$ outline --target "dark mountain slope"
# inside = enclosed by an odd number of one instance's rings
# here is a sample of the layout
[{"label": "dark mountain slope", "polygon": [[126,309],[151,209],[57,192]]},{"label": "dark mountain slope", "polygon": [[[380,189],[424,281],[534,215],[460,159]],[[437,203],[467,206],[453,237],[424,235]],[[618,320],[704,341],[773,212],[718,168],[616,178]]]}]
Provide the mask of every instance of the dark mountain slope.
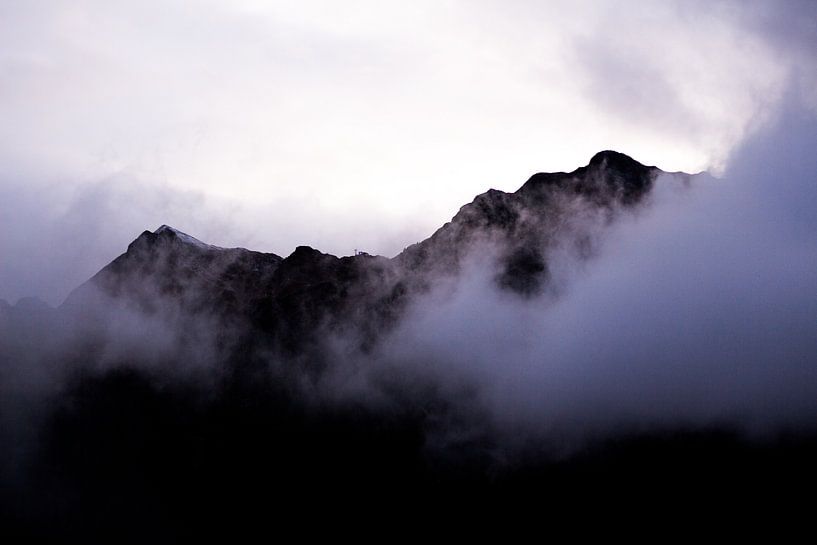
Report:
[{"label": "dark mountain slope", "polygon": [[238,311],[240,302],[258,296],[258,286],[268,283],[283,258],[276,255],[255,252],[240,248],[227,249],[205,244],[168,226],[162,226],[154,232],[145,231],[129,245],[127,251],[95,275],[89,282],[73,292],[62,306],[68,308],[79,307],[92,289],[100,290],[107,296],[128,301],[144,311],[153,312],[158,310],[157,305],[172,303],[189,312],[203,312],[230,313]]},{"label": "dark mountain slope", "polygon": [[576,220],[588,215],[601,215],[609,224],[622,209],[636,206],[649,192],[660,170],[654,167],[647,167],[623,154],[606,150],[595,155],[588,165],[569,173],[536,173],[515,193],[507,193],[493,189],[476,197],[473,202],[462,207],[452,220],[426,240],[408,248],[395,259],[410,272],[417,282],[424,283],[430,274],[455,274],[475,244],[488,243],[496,250],[498,262],[497,280],[500,285],[522,295],[532,295],[541,291],[548,279],[547,253],[560,243],[574,244],[580,253],[590,251],[590,233],[583,230]]},{"label": "dark mountain slope", "polygon": [[[599,232],[622,215],[636,210],[648,197],[661,171],[614,152],[603,152],[572,173],[535,174],[514,194],[492,190],[477,197],[430,237],[392,258],[362,255],[339,258],[302,245],[286,258],[242,249],[213,247],[169,227],[142,233],[123,253],[55,309],[30,301],[0,305],[0,530],[6,542],[161,543],[236,541],[241,532],[273,538],[291,533],[393,532],[445,522],[458,528],[483,522],[512,527],[523,517],[540,529],[571,514],[585,523],[599,513],[622,510],[620,519],[711,503],[712,512],[722,513],[725,506],[756,506],[758,499],[798,498],[817,482],[814,466],[817,444],[815,437],[782,436],[760,444],[725,429],[618,430],[614,436],[558,449],[514,436],[510,447],[492,433],[499,424],[479,405],[479,385],[441,384],[414,372],[440,363],[417,350],[419,362],[376,369],[385,380],[351,392],[358,395],[335,398],[332,370],[353,371],[368,355],[376,362],[387,332],[403,322],[419,295],[445,296],[459,274],[474,266],[493,275],[504,296],[530,299],[554,287],[559,259],[566,253],[581,259],[593,257]],[[348,344],[339,351],[327,346],[334,334]]]},{"label": "dark mountain slope", "polygon": [[111,299],[146,313],[181,312],[197,315],[207,314],[254,332],[249,338],[291,355],[311,346],[326,330],[355,335],[363,349],[373,345],[379,333],[395,324],[413,296],[438,286],[441,278],[457,276],[468,257],[485,253],[496,270],[497,285],[521,296],[533,296],[546,288],[550,275],[548,254],[556,248],[586,257],[593,253],[594,230],[611,222],[623,211],[636,206],[648,193],[661,170],[641,164],[621,153],[606,151],[593,156],[589,164],[570,173],[534,174],[515,194],[491,190],[476,197],[428,239],[409,247],[393,259],[364,254],[340,258],[301,246],[286,258],[242,249],[214,247],[167,226],[140,235],[125,252],[69,296],[63,308],[82,313],[100,306],[94,302],[102,293],[108,306]]}]

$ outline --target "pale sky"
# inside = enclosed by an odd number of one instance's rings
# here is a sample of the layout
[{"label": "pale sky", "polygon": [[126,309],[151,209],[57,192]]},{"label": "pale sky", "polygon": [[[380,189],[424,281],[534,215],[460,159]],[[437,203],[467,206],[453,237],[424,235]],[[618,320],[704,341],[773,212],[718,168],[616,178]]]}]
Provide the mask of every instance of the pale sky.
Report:
[{"label": "pale sky", "polygon": [[287,256],[300,243],[342,256],[357,248],[389,256],[432,233],[477,194],[492,188],[514,191],[535,171],[574,170],[601,149],[615,149],[667,170],[721,170],[736,147],[771,115],[782,96],[793,88],[817,105],[817,10],[812,2],[582,1],[324,1],[0,1],[0,299],[36,295],[54,303],[120,253],[143,230],[169,224],[215,245],[248,247]]}]

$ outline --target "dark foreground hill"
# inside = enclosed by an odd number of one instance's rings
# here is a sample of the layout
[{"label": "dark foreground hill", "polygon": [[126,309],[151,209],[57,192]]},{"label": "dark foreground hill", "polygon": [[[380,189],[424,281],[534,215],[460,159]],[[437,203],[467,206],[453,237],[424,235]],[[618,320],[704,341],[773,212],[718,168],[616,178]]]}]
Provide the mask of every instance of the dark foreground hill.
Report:
[{"label": "dark foreground hill", "polygon": [[665,173],[608,150],[572,173],[535,174],[514,194],[491,190],[476,197],[433,235],[392,258],[362,254],[339,258],[302,245],[287,257],[209,245],[168,226],[140,234],[122,254],[77,290],[57,310],[27,299],[13,306],[0,301],[2,531],[16,539],[74,542],[176,542],[259,532],[264,540],[291,535],[373,533],[377,528],[385,539],[438,522],[479,525],[513,518],[550,524],[567,512],[575,515],[630,506],[641,514],[691,501],[735,505],[768,492],[783,494],[815,484],[816,440],[792,434],[749,440],[728,425],[669,429],[626,427],[607,435],[557,442],[515,436],[487,412],[474,384],[441,384],[417,362],[400,366],[382,355],[421,305],[456,293],[474,271],[487,275],[498,297],[526,302],[558,298],[564,283],[560,263],[592,261],[608,227],[646,206],[656,183],[689,182],[689,175]]}]

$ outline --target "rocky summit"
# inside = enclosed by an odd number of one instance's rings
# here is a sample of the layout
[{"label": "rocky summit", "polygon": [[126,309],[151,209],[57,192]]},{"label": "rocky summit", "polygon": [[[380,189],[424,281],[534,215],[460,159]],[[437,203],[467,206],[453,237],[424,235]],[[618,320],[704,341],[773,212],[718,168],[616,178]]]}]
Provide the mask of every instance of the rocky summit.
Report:
[{"label": "rocky summit", "polygon": [[166,225],[152,232],[144,231],[123,253],[67,298],[62,309],[85,314],[99,312],[101,299],[104,311],[109,305],[126,306],[143,312],[182,316],[210,316],[240,327],[247,342],[291,354],[313,345],[316,336],[328,329],[354,335],[363,350],[375,343],[379,334],[395,325],[413,297],[443,285],[446,278],[456,277],[469,259],[481,253],[482,265],[492,270],[497,287],[521,298],[533,297],[548,289],[550,276],[549,255],[556,248],[587,258],[594,252],[594,230],[613,222],[619,215],[637,207],[650,191],[661,169],[645,166],[624,154],[606,150],[593,156],[589,164],[569,173],[536,173],[513,194],[491,189],[461,208],[454,217],[426,240],[410,246],[392,259],[364,254],[336,257],[302,245],[287,257],[244,249],[215,247]]}]

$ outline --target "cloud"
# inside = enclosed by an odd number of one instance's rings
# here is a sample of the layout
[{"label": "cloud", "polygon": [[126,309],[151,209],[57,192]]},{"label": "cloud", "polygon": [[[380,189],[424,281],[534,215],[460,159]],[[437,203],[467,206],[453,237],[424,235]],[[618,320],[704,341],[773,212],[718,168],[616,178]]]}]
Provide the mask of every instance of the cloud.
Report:
[{"label": "cloud", "polygon": [[55,181],[43,187],[23,177],[13,177],[2,184],[4,199],[0,200],[0,212],[4,227],[0,233],[0,244],[5,258],[0,263],[0,297],[13,303],[21,297],[38,296],[53,305],[59,305],[67,295],[126,249],[128,243],[146,229],[152,230],[164,223],[172,223],[217,242],[241,243],[242,235],[231,217],[240,207],[226,200],[208,198],[200,192],[179,190],[166,184],[151,182],[120,172],[105,179],[66,187]]},{"label": "cloud", "polygon": [[[117,255],[143,230],[167,223],[220,246],[243,246],[284,254],[301,242],[343,255],[356,247],[387,255],[426,236],[472,195],[493,186],[513,191],[533,170],[571,170],[601,148],[616,148],[666,169],[723,166],[723,177],[699,176],[689,185],[661,177],[647,204],[607,225],[581,213],[571,216],[569,236],[590,234],[592,252],[574,252],[570,242],[550,254],[551,290],[527,299],[497,289],[493,247],[480,245],[467,268],[411,303],[393,331],[362,351],[359,337],[318,329],[323,338],[293,360],[268,348],[264,336],[157,296],[155,314],[116,305],[104,308],[94,323],[25,300],[13,309],[0,300],[0,496],[12,528],[64,536],[138,526],[147,537],[188,535],[201,520],[266,519],[271,496],[288,496],[297,510],[325,490],[332,510],[354,488],[380,501],[396,490],[405,504],[427,498],[430,484],[507,474],[541,490],[555,490],[551,471],[527,481],[527,453],[571,454],[597,440],[659,430],[732,428],[769,437],[789,430],[813,432],[817,408],[817,183],[813,6],[809,3],[671,2],[628,12],[617,3],[423,3],[399,6],[362,2],[354,9],[327,3],[277,4],[249,1],[239,4],[133,4],[45,2],[0,5],[0,249],[0,299],[36,294],[54,304]],[[748,467],[757,486],[756,461],[778,481],[781,469],[800,480],[814,454],[809,450],[751,451],[745,444],[712,442],[690,463],[685,438],[657,450],[637,448],[627,475],[652,481],[668,458],[697,484],[725,470],[743,485]]]},{"label": "cloud", "polygon": [[[582,422],[582,429],[606,429],[615,424],[658,425],[733,419],[760,429],[770,422],[792,424],[813,411],[812,379],[815,253],[813,249],[815,200],[813,144],[817,139],[809,95],[795,76],[809,73],[801,52],[813,42],[810,28],[800,26],[788,42],[783,31],[803,6],[787,4],[785,15],[755,7],[747,12],[722,3],[697,28],[688,26],[682,6],[661,7],[632,20],[614,11],[577,8],[583,17],[560,37],[577,51],[579,78],[599,110],[657,131],[696,140],[710,130],[705,117],[710,107],[726,112],[725,102],[736,101],[735,125],[718,118],[713,126],[730,134],[728,166],[722,179],[701,178],[688,190],[662,179],[649,207],[606,232],[594,225],[600,254],[586,264],[569,255],[552,255],[561,295],[521,302],[493,290],[493,270],[476,262],[450,296],[420,300],[370,364],[375,370],[396,367],[418,376],[439,375],[455,390],[468,390],[471,411],[475,392],[498,427],[531,426],[544,432]],[[272,216],[261,206],[179,186],[162,177],[160,166],[126,169],[92,183],[57,183],[50,164],[39,170],[11,154],[9,176],[4,183],[2,248],[16,259],[2,261],[2,297],[12,299],[35,292],[55,303],[119,252],[141,231],[167,222],[221,246],[249,245],[273,227],[282,246],[305,232],[291,223],[326,213],[310,230],[312,239],[329,244],[344,213],[323,208],[323,196],[304,204],[298,191],[282,196]],[[304,39],[376,41],[382,32],[359,19],[326,29],[309,12],[275,16],[277,24]],[[452,73],[459,79],[473,77],[473,67],[498,63],[519,48],[519,43],[496,40],[518,21],[512,17],[485,28],[491,46],[474,66],[459,67]],[[606,24],[623,30],[644,27],[651,45],[666,37],[672,63],[663,62],[663,54],[631,38],[635,32],[603,33]],[[68,7],[50,23],[70,30],[88,23]],[[755,70],[748,70],[745,59],[711,79],[705,74],[749,51]],[[480,18],[494,9],[489,5],[458,28],[473,40],[470,24],[488,24]],[[363,236],[379,213],[373,210],[364,226],[346,225],[339,231]],[[195,43],[216,20],[204,15],[190,35]],[[33,60],[11,55],[5,62],[33,69]],[[378,233],[367,240],[395,240],[395,235]],[[775,68],[775,55],[782,55],[790,64]],[[163,33],[176,27],[172,20],[158,25]],[[344,192],[342,179],[326,193]],[[777,91],[783,80],[793,81],[787,92]],[[400,50],[400,33],[387,46]],[[533,39],[534,46],[551,47],[553,43]],[[521,38],[533,30],[520,22]],[[515,89],[529,99],[527,84]],[[770,103],[779,104],[772,124]],[[711,48],[722,53],[703,60]],[[461,54],[454,45],[443,54]],[[424,36],[430,45],[440,37]]]},{"label": "cloud", "polygon": [[813,212],[817,207],[816,161],[811,150],[817,140],[817,116],[803,107],[798,97],[791,94],[783,107],[770,123],[734,152],[723,178],[699,176],[688,186],[668,176],[659,178],[649,203],[635,214],[626,215],[599,236],[599,255],[586,262],[551,254],[568,276],[560,296],[524,300],[496,291],[492,269],[480,261],[464,273],[458,285],[417,301],[398,329],[384,342],[368,368],[375,384],[406,373],[406,369],[444,385],[453,400],[466,391],[462,408],[467,417],[456,431],[494,429],[503,445],[555,442],[559,446],[629,431],[734,426],[749,433],[772,434],[787,430],[813,430],[817,395],[817,227]]},{"label": "cloud", "polygon": [[[512,191],[534,171],[572,170],[601,148],[615,148],[668,170],[716,167],[771,109],[790,78],[799,78],[804,91],[814,87],[812,8],[808,3],[667,3],[629,11],[614,3],[522,2],[509,9],[504,3],[419,3],[406,6],[361,1],[357,9],[337,9],[324,3],[280,4],[207,2],[192,8],[184,3],[75,3],[55,1],[3,6],[0,65],[0,163],[4,168],[0,196],[8,209],[34,209],[37,198],[53,204],[30,216],[29,233],[54,231],[57,215],[92,181],[128,178],[230,207],[235,236],[212,242],[286,254],[298,244],[309,244],[334,254],[348,254],[355,247],[390,256],[432,232],[462,204],[490,187]],[[53,301],[66,294],[60,278],[82,279],[90,268],[55,253],[44,238],[40,257],[32,261],[30,284],[18,272],[0,277],[6,298],[37,294]],[[102,264],[133,238],[133,233],[186,216],[201,200],[168,199],[149,217],[165,216],[136,228],[108,221],[108,229],[119,244],[88,244],[87,263]],[[19,234],[8,212],[0,220],[3,231]],[[6,236],[4,249],[25,247],[27,241]],[[215,230],[203,229],[193,233],[205,239]]]}]

